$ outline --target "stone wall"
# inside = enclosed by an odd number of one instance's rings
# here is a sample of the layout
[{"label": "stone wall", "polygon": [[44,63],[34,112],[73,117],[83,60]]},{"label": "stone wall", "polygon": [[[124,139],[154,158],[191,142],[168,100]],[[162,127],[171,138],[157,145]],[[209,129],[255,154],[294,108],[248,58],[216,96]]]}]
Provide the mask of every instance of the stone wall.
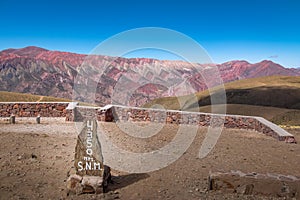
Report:
[{"label": "stone wall", "polygon": [[281,141],[285,141],[291,143],[296,142],[294,136],[290,134],[281,128],[274,124],[260,117],[249,116],[233,115],[222,115],[206,113],[192,112],[169,110],[150,109],[142,108],[120,106],[116,106],[108,105],[97,111],[97,117],[98,121],[103,121],[110,122],[121,121],[144,122],[153,122],[175,124],[186,124],[202,126],[211,126],[211,127],[223,125],[223,123],[225,128],[229,128],[248,129],[256,131],[275,138]]},{"label": "stone wall", "polygon": [[69,104],[66,102],[1,102],[0,105],[0,117],[8,117],[12,115],[13,114],[17,116],[15,117],[35,117],[39,115],[42,117],[66,117],[66,108]]},{"label": "stone wall", "polygon": [[98,121],[111,122],[121,121],[144,122],[150,122],[174,124],[186,124],[202,126],[209,126],[211,127],[224,125],[225,128],[229,128],[248,129],[256,131],[275,138],[281,141],[292,143],[296,142],[294,136],[284,130],[276,125],[260,117],[245,116],[237,115],[220,115],[216,114],[170,110],[149,109],[145,108],[130,107],[110,105],[101,108],[97,107],[78,106],[77,105],[70,106],[71,104],[64,102],[17,102],[3,103],[0,103],[0,117],[10,117],[13,113],[17,117],[35,117],[39,115],[42,117],[66,117],[66,121],[82,121],[87,118],[97,118]]},{"label": "stone wall", "polygon": [[208,180],[208,186],[209,190],[212,190],[230,193],[237,193],[243,195],[264,195],[271,199],[274,197],[281,197],[284,199],[300,199],[300,181],[299,177],[294,176],[290,175],[274,174],[266,173],[268,174],[252,173],[245,173],[238,171],[232,171],[227,173],[221,172],[210,173]]}]

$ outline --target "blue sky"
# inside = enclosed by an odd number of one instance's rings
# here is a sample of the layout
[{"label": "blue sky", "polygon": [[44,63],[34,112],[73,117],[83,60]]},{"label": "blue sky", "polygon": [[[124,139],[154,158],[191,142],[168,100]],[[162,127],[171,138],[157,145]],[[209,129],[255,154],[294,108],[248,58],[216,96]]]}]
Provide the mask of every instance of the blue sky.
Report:
[{"label": "blue sky", "polygon": [[[180,1],[172,0],[135,0],[79,1],[35,0],[20,1],[12,0],[0,0],[0,20],[1,24],[0,39],[0,49],[17,48],[28,46],[38,46],[53,50],[69,51],[80,53],[88,53],[102,41],[120,32],[139,27],[162,27],[172,29],[184,33],[202,45],[216,64],[231,60],[243,59],[252,62],[257,62],[268,59],[288,67],[300,67],[300,0],[294,0],[217,0],[195,1],[189,0]],[[150,53],[149,57],[168,58],[158,54]],[[148,56],[141,53],[142,58]]]}]

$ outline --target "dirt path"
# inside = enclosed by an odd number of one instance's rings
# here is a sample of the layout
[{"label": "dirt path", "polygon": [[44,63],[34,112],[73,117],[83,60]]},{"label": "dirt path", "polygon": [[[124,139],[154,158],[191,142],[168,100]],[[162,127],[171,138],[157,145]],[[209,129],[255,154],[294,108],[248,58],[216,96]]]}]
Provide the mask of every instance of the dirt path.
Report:
[{"label": "dirt path", "polygon": [[40,96],[39,100],[36,102],[41,102],[43,100],[44,96]]}]

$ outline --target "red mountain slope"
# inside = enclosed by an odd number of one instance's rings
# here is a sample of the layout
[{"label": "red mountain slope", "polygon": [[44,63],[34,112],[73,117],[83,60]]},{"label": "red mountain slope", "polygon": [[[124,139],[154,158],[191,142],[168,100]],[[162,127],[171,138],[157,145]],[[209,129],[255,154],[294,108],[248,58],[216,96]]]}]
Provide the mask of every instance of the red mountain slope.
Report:
[{"label": "red mountain slope", "polygon": [[[191,92],[205,90],[207,86],[201,74],[206,73],[205,81],[212,85],[216,85],[217,83],[213,72],[210,72],[209,65],[191,64],[181,61],[167,61],[145,58],[133,58],[129,59],[106,56],[97,56],[87,57],[87,55],[66,52],[52,51],[37,47],[32,46],[19,49],[8,49],[0,52],[0,90],[68,98],[72,98],[75,78],[78,73],[79,69],[81,69],[80,73],[85,75],[89,80],[85,81],[87,85],[81,85],[75,84],[75,96],[78,100],[85,101],[89,101],[94,98],[94,92],[91,86],[96,86],[96,102],[101,105],[109,103],[119,103],[126,102],[131,105],[137,106],[157,97],[187,94]],[[245,61],[232,61],[217,65],[224,83],[240,79],[276,75],[300,76],[300,69],[288,69],[270,61],[263,61],[259,63],[251,64]],[[192,90],[188,90],[183,85],[182,79],[186,80]],[[87,66],[80,68],[85,59],[87,60]],[[136,89],[129,94],[126,94],[130,88]],[[104,70],[104,66],[109,66]]]}]

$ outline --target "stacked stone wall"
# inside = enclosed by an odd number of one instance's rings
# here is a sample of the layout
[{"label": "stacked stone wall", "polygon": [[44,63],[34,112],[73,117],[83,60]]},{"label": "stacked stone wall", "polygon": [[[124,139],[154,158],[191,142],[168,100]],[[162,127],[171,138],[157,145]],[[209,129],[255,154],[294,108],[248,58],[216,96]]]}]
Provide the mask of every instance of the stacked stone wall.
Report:
[{"label": "stacked stone wall", "polygon": [[17,117],[35,117],[39,115],[42,117],[66,117],[66,112],[67,114],[66,108],[69,104],[66,102],[45,102],[47,103],[41,102],[1,102],[0,105],[0,117],[8,117],[12,115],[13,114]]}]

